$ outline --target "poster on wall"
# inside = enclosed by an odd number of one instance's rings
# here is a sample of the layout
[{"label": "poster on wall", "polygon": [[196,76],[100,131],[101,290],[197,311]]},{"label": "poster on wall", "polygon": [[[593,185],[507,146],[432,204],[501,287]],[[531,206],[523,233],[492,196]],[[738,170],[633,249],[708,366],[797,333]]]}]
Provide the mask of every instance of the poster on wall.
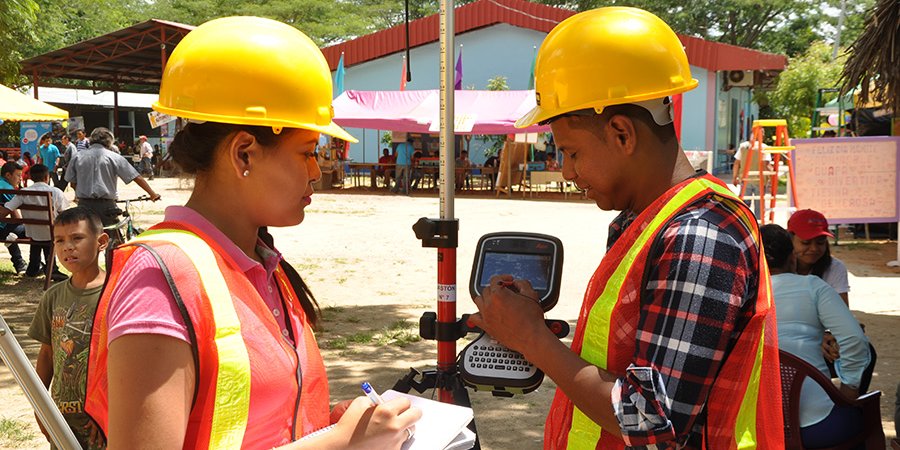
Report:
[{"label": "poster on wall", "polygon": [[790,156],[794,163],[797,206],[801,209],[812,209],[822,212],[831,224],[897,222],[900,218],[900,205],[898,201],[898,162],[900,158],[900,137],[878,137],[827,138],[809,139],[795,139],[791,142],[796,147]]},{"label": "poster on wall", "polygon": [[36,155],[39,144],[40,136],[44,135],[52,130],[52,124],[49,122],[20,122],[20,149],[22,153],[29,152],[32,156]]},{"label": "poster on wall", "polygon": [[81,116],[74,117],[70,117],[68,120],[68,126],[66,131],[70,136],[74,136],[75,132],[78,130],[84,130],[84,118]]}]

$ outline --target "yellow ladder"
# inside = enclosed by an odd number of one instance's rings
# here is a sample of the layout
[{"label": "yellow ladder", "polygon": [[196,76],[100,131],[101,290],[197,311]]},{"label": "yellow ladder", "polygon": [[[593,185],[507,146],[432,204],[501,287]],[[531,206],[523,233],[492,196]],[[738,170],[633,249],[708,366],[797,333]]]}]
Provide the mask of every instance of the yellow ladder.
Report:
[{"label": "yellow ladder", "polygon": [[[747,151],[747,155],[742,155],[742,160],[746,162],[742,168],[742,182],[740,195],[743,200],[759,200],[759,220],[761,224],[774,222],[774,215],[777,200],[787,200],[789,196],[793,208],[797,207],[796,196],[793,188],[795,181],[793,165],[789,163],[789,154],[795,147],[791,145],[787,130],[787,122],[783,119],[763,119],[753,121],[750,147]],[[779,197],[777,193],[779,167],[783,157],[788,168],[789,179],[786,195]],[[765,135],[765,128],[774,128],[774,146],[763,147],[763,142]],[[752,182],[759,183],[759,195],[745,195],[747,185]],[[773,170],[767,170],[764,154],[772,155]],[[758,166],[751,170],[754,161]]]}]

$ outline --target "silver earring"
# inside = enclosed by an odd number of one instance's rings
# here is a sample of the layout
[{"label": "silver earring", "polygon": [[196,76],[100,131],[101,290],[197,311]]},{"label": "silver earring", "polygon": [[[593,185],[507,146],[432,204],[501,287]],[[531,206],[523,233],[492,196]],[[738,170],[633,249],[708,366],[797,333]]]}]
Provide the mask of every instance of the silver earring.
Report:
[{"label": "silver earring", "polygon": [[244,176],[242,177],[248,177],[250,173],[250,171],[249,170],[245,170],[242,175]]}]

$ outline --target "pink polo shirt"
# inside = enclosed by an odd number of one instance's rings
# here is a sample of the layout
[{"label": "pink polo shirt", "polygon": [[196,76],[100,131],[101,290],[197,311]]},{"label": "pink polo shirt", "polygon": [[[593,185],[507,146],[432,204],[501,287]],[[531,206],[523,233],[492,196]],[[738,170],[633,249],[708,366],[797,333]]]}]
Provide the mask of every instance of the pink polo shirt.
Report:
[{"label": "pink polo shirt", "polygon": [[[137,249],[125,264],[109,303],[108,324],[108,344],[125,334],[153,334],[170,336],[190,343],[190,336],[170,288],[155,258],[146,249]],[[281,258],[281,254],[258,241],[256,250],[265,263],[261,264],[245,254],[228,238],[204,217],[190,208],[179,206],[169,206],[165,212],[165,221],[181,222],[195,227],[220,244],[227,254],[233,258],[268,306],[286,338],[290,339],[284,316],[284,312],[274,273]],[[170,266],[169,271],[178,270]]]}]

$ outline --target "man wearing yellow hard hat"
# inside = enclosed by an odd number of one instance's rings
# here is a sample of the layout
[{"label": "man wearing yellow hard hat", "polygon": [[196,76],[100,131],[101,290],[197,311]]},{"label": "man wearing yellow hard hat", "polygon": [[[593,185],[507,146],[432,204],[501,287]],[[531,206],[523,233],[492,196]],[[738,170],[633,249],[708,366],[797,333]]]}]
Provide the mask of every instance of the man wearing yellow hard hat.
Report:
[{"label": "man wearing yellow hard hat", "polygon": [[[504,344],[519,351],[555,381],[558,389],[545,424],[545,449],[685,448],[690,449],[783,448],[783,429],[774,309],[755,216],[721,181],[702,171],[696,173],[680,148],[674,129],[669,96],[696,88],[682,44],[667,24],[648,12],[636,8],[608,7],[580,13],[556,25],[539,49],[535,68],[537,106],[518,121],[517,127],[549,122],[559,151],[564,155],[563,176],[581,188],[601,209],[623,211],[610,225],[607,252],[587,286],[571,350],[561,343],[544,325],[541,308],[529,296],[533,292],[526,280],[514,280],[521,295],[502,287],[513,278],[499,275],[475,302],[481,312],[471,320]],[[584,223],[585,232],[594,233],[598,224]]]},{"label": "man wearing yellow hard hat", "polygon": [[[106,286],[99,302],[92,335],[85,408],[108,439],[110,449],[168,448],[215,449],[259,448],[322,449],[398,448],[411,437],[421,412],[405,399],[393,399],[376,406],[364,396],[329,409],[329,391],[325,368],[313,331],[319,320],[319,308],[309,288],[275,248],[266,226],[293,226],[302,222],[321,173],[314,153],[321,133],[356,142],[353,137],[333,122],[331,74],[323,54],[305,34],[287,24],[255,17],[228,17],[207,22],[190,32],[176,47],[166,65],[155,110],[188,120],[169,147],[173,160],[187,173],[195,175],[194,188],[186,205],[166,208],[164,221],[116,250]],[[324,434],[315,431],[335,425]]]}]

